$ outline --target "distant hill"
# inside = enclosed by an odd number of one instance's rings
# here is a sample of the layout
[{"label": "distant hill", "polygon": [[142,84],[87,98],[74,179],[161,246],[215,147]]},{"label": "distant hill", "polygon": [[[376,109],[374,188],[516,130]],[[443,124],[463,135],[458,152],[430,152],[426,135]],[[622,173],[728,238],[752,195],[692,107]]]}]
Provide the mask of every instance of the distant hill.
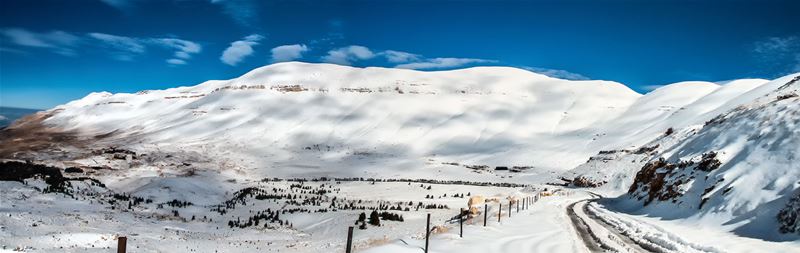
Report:
[{"label": "distant hill", "polygon": [[0,106],[0,128],[3,128],[9,125],[17,119],[30,114],[40,111],[41,110],[35,109],[22,108],[8,107],[4,107]]}]

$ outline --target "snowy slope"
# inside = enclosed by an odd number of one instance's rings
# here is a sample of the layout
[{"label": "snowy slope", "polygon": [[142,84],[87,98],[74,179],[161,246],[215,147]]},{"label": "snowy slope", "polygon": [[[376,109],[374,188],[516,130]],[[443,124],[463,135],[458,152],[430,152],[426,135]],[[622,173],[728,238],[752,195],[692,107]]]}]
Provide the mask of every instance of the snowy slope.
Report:
[{"label": "snowy slope", "polygon": [[[166,224],[186,233],[167,238],[169,243],[147,247],[155,251],[210,247],[199,243],[226,237],[239,246],[234,252],[252,252],[249,238],[256,237],[301,252],[322,252],[341,248],[342,232],[361,211],[345,209],[320,215],[286,213],[283,217],[297,226],[291,229],[242,229],[225,226],[265,207],[284,210],[309,207],[286,200],[249,200],[256,204],[226,214],[209,209],[234,198],[237,192],[252,186],[301,191],[285,182],[262,180],[266,178],[356,177],[518,182],[544,188],[540,183],[579,177],[603,184],[592,191],[614,197],[630,190],[630,194],[602,204],[609,219],[632,225],[638,214],[685,222],[674,226],[686,230],[704,223],[703,229],[736,233],[723,238],[743,236],[779,241],[797,240],[797,235],[778,234],[778,230],[800,230],[798,186],[800,175],[793,164],[800,145],[798,130],[798,84],[788,84],[797,74],[772,81],[751,78],[720,83],[686,82],[667,85],[643,96],[616,82],[561,80],[509,67],[485,67],[433,72],[380,68],[357,68],[327,64],[290,62],[261,67],[235,79],[208,81],[195,86],[117,94],[99,92],[24,119],[0,132],[0,159],[29,159],[54,166],[83,168],[79,175],[99,180],[106,186],[81,193],[81,199],[41,192],[35,180],[28,179],[33,185],[11,182],[0,185],[0,191],[12,208],[3,211],[12,219],[0,220],[0,237],[21,246],[40,244],[35,240],[56,231],[85,235],[88,241],[65,244],[85,249],[103,244],[132,225],[134,233],[154,230],[151,224]],[[364,180],[332,185],[330,203],[346,199],[373,204],[387,201],[444,203],[456,208],[466,200],[448,194],[468,192],[491,197],[524,189],[436,183],[433,190],[415,182],[376,184]],[[391,224],[357,236],[362,249],[412,234],[418,223]],[[545,211],[556,220],[541,229],[570,233],[569,220],[564,218],[563,206],[578,200],[567,196]],[[438,250],[458,248],[504,249],[508,247],[547,246],[540,239],[550,235],[537,233],[527,244],[508,243],[451,245]],[[61,215],[83,209],[91,220],[109,214],[123,220],[70,230],[84,218]],[[113,193],[131,194],[155,201],[131,208],[123,202],[103,207]],[[452,216],[453,208],[405,212],[408,221],[421,222],[425,212],[434,212],[439,221]],[[141,246],[173,232],[165,229],[136,238]],[[195,206],[160,208],[171,200],[192,201]],[[577,240],[550,249],[581,251]],[[55,225],[31,227],[31,223],[50,216]],[[29,213],[43,204],[62,207]],[[524,220],[515,232],[541,220]],[[612,216],[612,210],[633,213],[629,216]],[[201,222],[180,220],[191,216],[202,217]],[[486,229],[485,236],[508,237]],[[62,244],[59,240],[44,248],[54,250]],[[308,183],[322,189],[327,181]],[[494,170],[496,166],[509,166],[512,170]],[[332,207],[327,202],[310,209]]]},{"label": "snowy slope", "polygon": [[645,95],[638,94],[619,83],[604,81],[572,81],[556,79],[519,69],[504,67],[479,67],[459,70],[427,72],[380,68],[357,68],[327,64],[290,62],[264,66],[232,80],[210,81],[194,86],[127,94],[93,93],[82,99],[57,107],[45,122],[48,126],[92,136],[113,133],[110,144],[144,152],[155,149],[165,152],[192,151],[204,154],[213,160],[231,162],[243,168],[261,168],[276,175],[380,175],[385,171],[411,170],[454,162],[462,165],[519,166],[548,170],[566,170],[575,167],[600,150],[627,148],[644,144],[659,136],[665,129],[703,122],[731,98],[760,84],[765,80],[741,80],[725,86],[703,82],[687,82],[670,85]]},{"label": "snowy slope", "polygon": [[681,130],[677,134],[686,136],[675,143],[662,146],[654,157],[639,170],[627,197],[622,197],[619,205],[623,210],[652,215],[669,219],[685,219],[690,222],[722,226],[737,235],[770,240],[795,240],[799,234],[792,228],[787,235],[779,233],[778,212],[785,208],[788,212],[797,213],[796,207],[785,207],[791,198],[797,196],[800,188],[800,172],[796,165],[797,155],[800,151],[800,100],[797,96],[800,90],[800,84],[796,74],[772,81],[739,96],[729,102],[751,101],[717,116],[703,125]]}]

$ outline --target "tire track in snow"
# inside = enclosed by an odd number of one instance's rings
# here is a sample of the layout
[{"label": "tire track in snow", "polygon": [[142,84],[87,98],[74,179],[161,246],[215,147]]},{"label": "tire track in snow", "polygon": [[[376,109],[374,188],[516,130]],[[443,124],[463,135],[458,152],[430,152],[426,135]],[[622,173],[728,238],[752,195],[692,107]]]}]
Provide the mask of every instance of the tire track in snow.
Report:
[{"label": "tire track in snow", "polygon": [[634,241],[630,238],[622,234],[614,228],[601,220],[597,216],[592,213],[588,211],[588,201],[584,201],[581,205],[580,210],[583,214],[591,219],[613,235],[618,243],[623,244],[626,248],[626,252],[658,252],[653,249],[640,244]]},{"label": "tire track in snow", "polygon": [[567,213],[571,221],[573,226],[578,234],[588,249],[592,252],[603,252],[610,251],[617,252],[617,250],[610,246],[606,244],[594,233],[589,225],[580,217],[576,213],[574,208],[576,204],[577,204],[586,200],[582,200],[573,203],[567,206]]},{"label": "tire track in snow", "polygon": [[572,221],[572,224],[579,236],[590,251],[595,252],[657,252],[650,248],[645,247],[629,237],[624,235],[611,226],[602,221],[597,217],[588,211],[588,203],[602,197],[594,192],[586,192],[592,196],[592,199],[585,199],[574,202],[567,206],[567,213]]}]

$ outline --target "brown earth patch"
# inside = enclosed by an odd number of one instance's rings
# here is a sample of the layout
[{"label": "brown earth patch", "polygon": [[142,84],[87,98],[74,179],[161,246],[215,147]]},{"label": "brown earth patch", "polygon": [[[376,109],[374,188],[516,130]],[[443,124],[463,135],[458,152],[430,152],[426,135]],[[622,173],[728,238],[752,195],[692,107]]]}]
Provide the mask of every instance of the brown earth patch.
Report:
[{"label": "brown earth patch", "polygon": [[[76,131],[67,131],[57,128],[48,126],[42,122],[60,111],[55,110],[40,112],[21,118],[5,129],[0,130],[0,159],[11,159],[34,160],[44,154],[57,155],[65,156],[68,154],[62,150],[68,149],[85,150],[88,145],[96,140],[111,137],[113,133],[83,138]],[[77,154],[72,153],[73,156]]]}]

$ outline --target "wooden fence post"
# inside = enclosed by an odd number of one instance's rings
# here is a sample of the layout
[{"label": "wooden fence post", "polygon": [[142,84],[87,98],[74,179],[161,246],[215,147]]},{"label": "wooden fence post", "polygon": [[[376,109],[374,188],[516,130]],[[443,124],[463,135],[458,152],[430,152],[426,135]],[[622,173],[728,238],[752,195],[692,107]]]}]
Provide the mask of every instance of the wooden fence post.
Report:
[{"label": "wooden fence post", "polygon": [[427,215],[426,233],[425,250],[425,251],[423,252],[428,253],[429,241],[430,231],[431,233],[430,226],[430,219],[431,215],[429,212]]},{"label": "wooden fence post", "polygon": [[352,244],[353,232],[354,228],[355,227],[351,226],[349,227],[348,228],[347,240],[346,245],[346,253],[351,253],[352,251]]},{"label": "wooden fence post", "polygon": [[487,224],[488,208],[488,204],[485,204],[484,213],[484,221],[483,226],[485,227]]},{"label": "wooden fence post", "polygon": [[512,213],[512,200],[509,200],[508,213],[509,218],[511,217]]},{"label": "wooden fence post", "polygon": [[517,200],[516,205],[516,212],[519,213],[520,207],[520,200]]},{"label": "wooden fence post", "polygon": [[498,222],[502,221],[501,220],[502,203],[497,203],[499,204],[498,213]]},{"label": "wooden fence post", "polygon": [[464,214],[464,210],[462,207],[460,210],[459,220],[460,228],[460,237],[463,238],[463,223],[464,219],[463,218]]},{"label": "wooden fence post", "polygon": [[118,245],[117,252],[120,253],[126,253],[126,251],[127,237],[123,237],[125,236],[121,237],[118,237]]}]

